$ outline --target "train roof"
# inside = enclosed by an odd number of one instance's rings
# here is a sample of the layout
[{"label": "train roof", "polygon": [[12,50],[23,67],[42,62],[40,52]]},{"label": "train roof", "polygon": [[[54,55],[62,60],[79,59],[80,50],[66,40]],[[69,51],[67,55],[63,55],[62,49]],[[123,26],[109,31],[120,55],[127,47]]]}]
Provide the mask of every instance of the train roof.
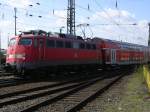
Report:
[{"label": "train roof", "polygon": [[22,31],[20,35],[18,36],[23,37],[27,37],[36,35],[37,36],[44,36],[58,38],[62,38],[74,40],[86,41],[87,43],[87,41],[92,42],[93,42],[92,39],[89,38],[83,39],[83,37],[74,35],[67,34],[55,32],[48,32],[41,30],[31,30],[27,31]]},{"label": "train roof", "polygon": [[132,43],[125,42],[113,40],[107,39],[96,37],[92,39],[95,41],[103,41],[107,43],[108,42],[109,43],[113,43],[118,45],[118,47],[125,49],[137,49],[141,50],[146,48],[150,48],[149,46],[146,46]]},{"label": "train roof", "polygon": [[22,31],[20,35],[21,36],[25,37],[23,36],[25,35],[32,36],[36,35],[36,36],[40,35],[38,36],[45,36],[59,38],[64,38],[68,39],[77,40],[88,42],[98,42],[102,41],[106,42],[113,43],[117,44],[119,47],[124,48],[136,48],[134,47],[139,48],[137,47],[141,48],[141,47],[145,48],[149,46],[140,45],[132,43],[125,42],[113,40],[101,38],[102,37],[95,37],[91,39],[92,38],[89,38],[83,39],[83,37],[74,35],[67,34],[54,32],[47,32],[43,30],[38,29],[36,30]]},{"label": "train roof", "polygon": [[21,34],[25,34],[23,35],[28,34],[33,34],[34,36],[34,34],[47,33],[46,31],[40,30],[31,30],[27,31],[21,31]]}]

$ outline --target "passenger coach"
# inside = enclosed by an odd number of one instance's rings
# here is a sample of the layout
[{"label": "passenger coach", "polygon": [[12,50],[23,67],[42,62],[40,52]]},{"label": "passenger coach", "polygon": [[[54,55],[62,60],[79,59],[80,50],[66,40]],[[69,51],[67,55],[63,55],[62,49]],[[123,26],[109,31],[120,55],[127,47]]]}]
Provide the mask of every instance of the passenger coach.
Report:
[{"label": "passenger coach", "polygon": [[149,47],[140,45],[134,44],[123,42],[116,41],[105,39],[96,39],[97,42],[99,40],[102,44],[101,45],[102,53],[104,62],[106,62],[103,64],[110,65],[123,65],[138,64],[142,64],[146,63],[150,61],[150,49]]}]

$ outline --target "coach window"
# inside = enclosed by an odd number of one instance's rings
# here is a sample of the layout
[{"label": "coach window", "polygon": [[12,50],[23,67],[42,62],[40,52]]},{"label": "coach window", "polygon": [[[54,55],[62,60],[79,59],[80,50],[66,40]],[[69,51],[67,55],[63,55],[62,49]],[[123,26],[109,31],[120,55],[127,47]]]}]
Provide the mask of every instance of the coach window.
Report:
[{"label": "coach window", "polygon": [[56,47],[55,46],[55,41],[53,40],[46,39],[46,46],[52,48]]},{"label": "coach window", "polygon": [[84,43],[80,43],[80,49],[85,49],[85,44]]},{"label": "coach window", "polygon": [[56,47],[59,48],[63,48],[63,41],[56,41]]},{"label": "coach window", "polygon": [[86,44],[86,49],[91,49],[91,45],[90,44]]},{"label": "coach window", "polygon": [[72,46],[71,42],[67,42],[66,40],[65,44],[65,48],[72,48]]}]

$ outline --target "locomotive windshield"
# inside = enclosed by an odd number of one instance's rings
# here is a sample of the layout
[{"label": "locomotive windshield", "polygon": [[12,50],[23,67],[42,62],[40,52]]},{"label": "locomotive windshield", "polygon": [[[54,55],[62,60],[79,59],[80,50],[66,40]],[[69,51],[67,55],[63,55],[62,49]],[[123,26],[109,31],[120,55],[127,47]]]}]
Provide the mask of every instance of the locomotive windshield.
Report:
[{"label": "locomotive windshield", "polygon": [[32,39],[30,38],[22,38],[20,39],[18,44],[21,45],[31,45],[32,43]]},{"label": "locomotive windshield", "polygon": [[9,46],[14,46],[16,43],[16,39],[14,38],[12,38],[9,43]]}]

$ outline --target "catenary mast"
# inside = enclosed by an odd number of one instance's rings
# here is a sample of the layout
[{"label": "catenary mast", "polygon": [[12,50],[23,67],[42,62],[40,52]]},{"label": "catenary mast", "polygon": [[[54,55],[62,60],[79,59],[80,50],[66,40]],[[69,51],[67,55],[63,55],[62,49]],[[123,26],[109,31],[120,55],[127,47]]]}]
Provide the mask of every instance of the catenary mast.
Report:
[{"label": "catenary mast", "polygon": [[68,4],[67,15],[67,34],[75,35],[75,0],[68,0]]},{"label": "catenary mast", "polygon": [[150,23],[148,23],[149,29],[149,35],[148,42],[148,46],[150,46]]}]

